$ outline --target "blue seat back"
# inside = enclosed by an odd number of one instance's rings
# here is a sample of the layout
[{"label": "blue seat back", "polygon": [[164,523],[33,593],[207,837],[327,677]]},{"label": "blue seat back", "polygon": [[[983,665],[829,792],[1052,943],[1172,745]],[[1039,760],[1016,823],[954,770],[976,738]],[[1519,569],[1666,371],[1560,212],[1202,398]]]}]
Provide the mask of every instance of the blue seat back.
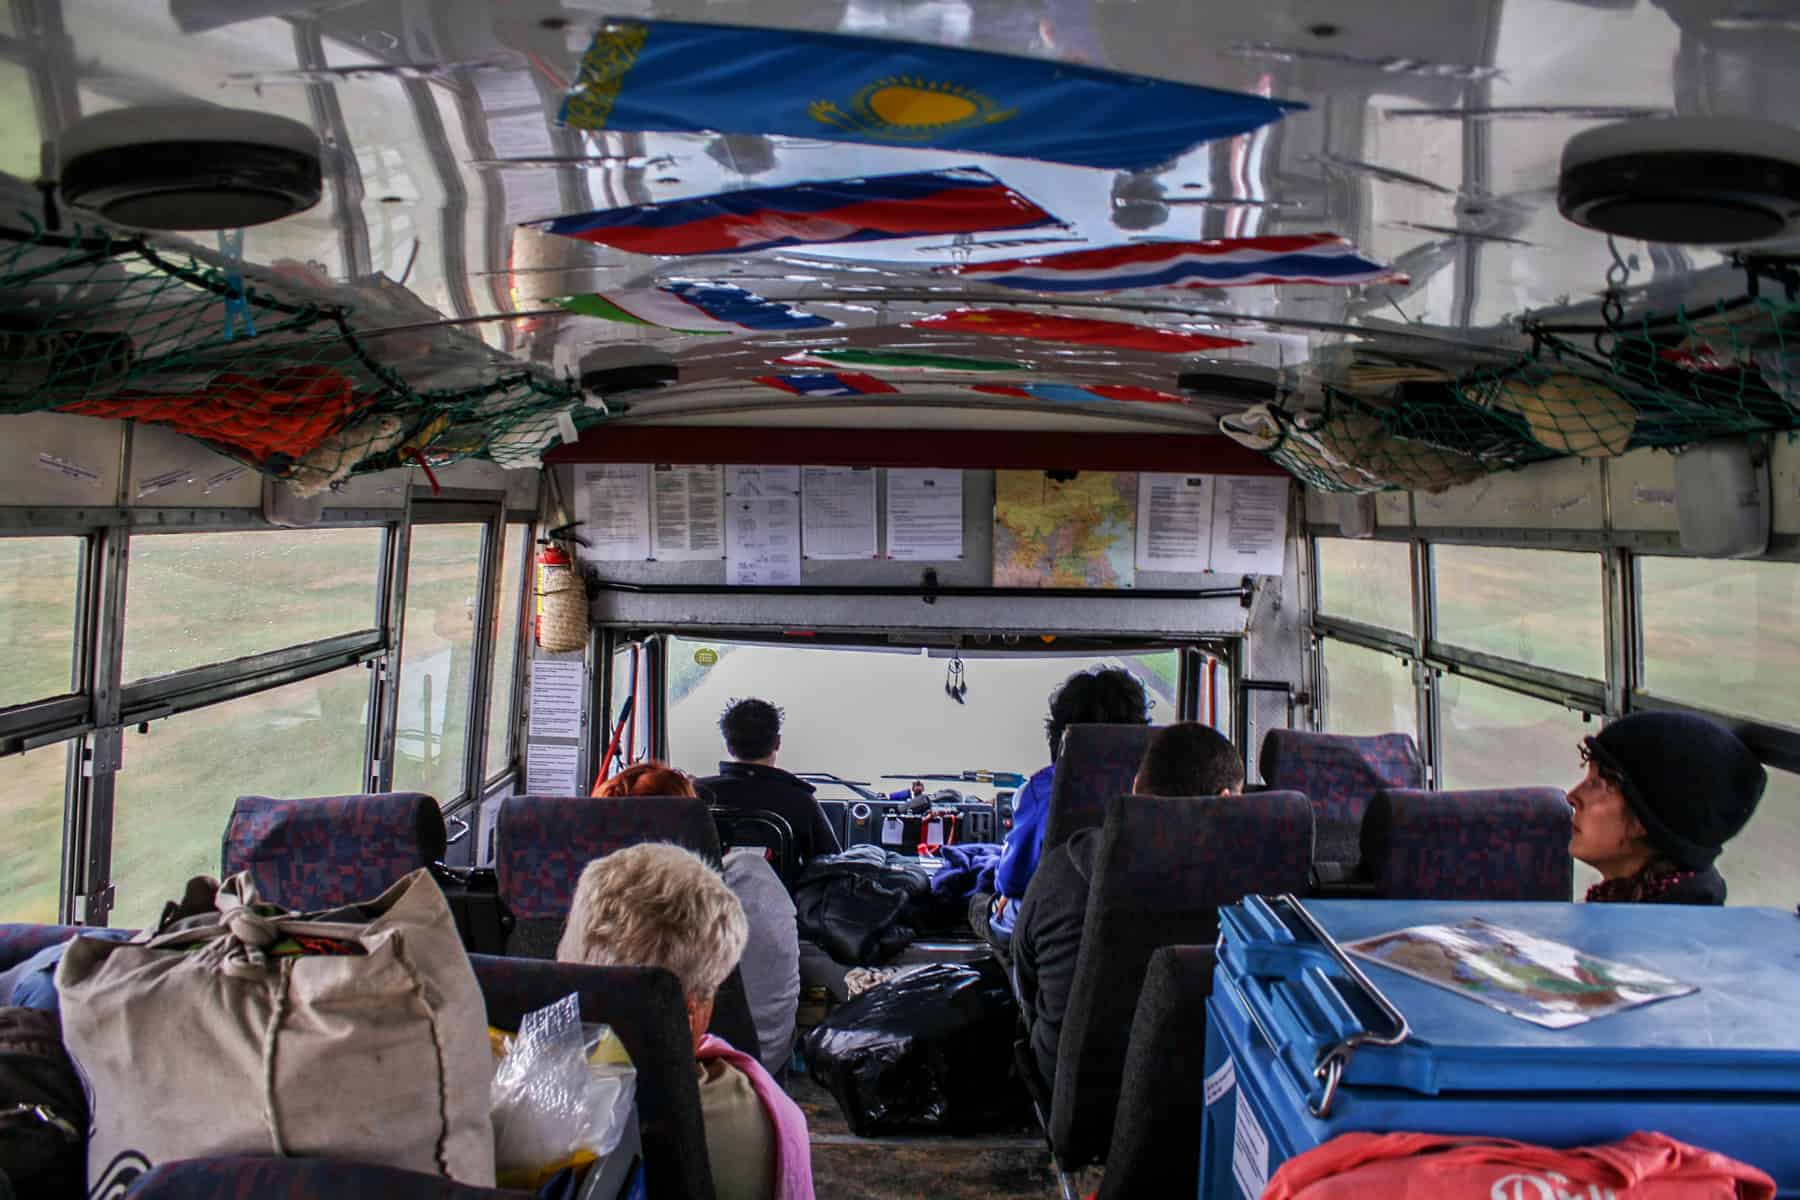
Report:
[{"label": "blue seat back", "polygon": [[412,871],[443,859],[446,842],[445,824],[435,799],[422,793],[389,793],[289,799],[241,795],[235,804],[222,839],[222,874],[250,870],[260,897],[296,911],[329,908],[371,900]]},{"label": "blue seat back", "polygon": [[1360,829],[1364,813],[1377,792],[1385,788],[1422,788],[1425,766],[1412,735],[1397,733],[1369,736],[1353,736],[1278,729],[1266,733],[1258,760],[1264,785],[1271,790],[1294,790],[1306,796],[1313,806],[1317,827],[1316,857],[1322,862],[1358,862]]},{"label": "blue seat back", "polygon": [[1109,803],[1091,881],[1077,966],[1059,1041],[1049,1134],[1058,1163],[1068,1170],[1105,1160],[1119,1100],[1129,1033],[1149,959],[1163,945],[1207,945],[1217,939],[1219,909],[1252,894],[1304,893],[1309,880],[1313,845],[1313,812],[1305,797],[1295,792],[1262,792],[1244,795],[1181,798],[1126,796]]},{"label": "blue seat back", "polygon": [[1110,800],[1130,794],[1153,727],[1139,724],[1079,724],[1066,727],[1057,757],[1041,850],[1046,853],[1081,829],[1100,826]]},{"label": "blue seat back", "polygon": [[1572,897],[1573,861],[1569,852],[1570,810],[1563,793],[1553,787],[1446,792],[1391,788],[1378,793],[1363,820],[1362,859],[1380,898],[1398,899],[1567,901]]}]

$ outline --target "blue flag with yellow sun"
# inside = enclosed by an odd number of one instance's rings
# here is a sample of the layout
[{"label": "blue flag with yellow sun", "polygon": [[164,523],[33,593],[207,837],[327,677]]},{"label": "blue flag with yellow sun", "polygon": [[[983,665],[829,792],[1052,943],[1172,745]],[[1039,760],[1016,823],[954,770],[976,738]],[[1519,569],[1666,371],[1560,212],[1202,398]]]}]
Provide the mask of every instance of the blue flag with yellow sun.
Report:
[{"label": "blue flag with yellow sun", "polygon": [[597,32],[562,107],[562,123],[579,129],[781,135],[1017,157],[1119,170],[1143,170],[1169,161],[1196,144],[1257,129],[1297,105],[1250,95],[1049,61],[846,35],[674,22],[613,20]]}]

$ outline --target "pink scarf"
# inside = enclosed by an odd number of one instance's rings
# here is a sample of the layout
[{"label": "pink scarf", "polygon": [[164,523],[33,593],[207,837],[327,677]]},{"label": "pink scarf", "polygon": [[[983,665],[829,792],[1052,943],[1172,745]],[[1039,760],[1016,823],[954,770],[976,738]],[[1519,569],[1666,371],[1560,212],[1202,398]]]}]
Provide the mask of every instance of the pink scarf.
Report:
[{"label": "pink scarf", "polygon": [[722,1039],[708,1033],[701,1040],[696,1051],[696,1060],[721,1059],[745,1075],[773,1124],[775,1132],[775,1200],[815,1200],[810,1159],[810,1143],[804,1114],[757,1059],[739,1051]]}]

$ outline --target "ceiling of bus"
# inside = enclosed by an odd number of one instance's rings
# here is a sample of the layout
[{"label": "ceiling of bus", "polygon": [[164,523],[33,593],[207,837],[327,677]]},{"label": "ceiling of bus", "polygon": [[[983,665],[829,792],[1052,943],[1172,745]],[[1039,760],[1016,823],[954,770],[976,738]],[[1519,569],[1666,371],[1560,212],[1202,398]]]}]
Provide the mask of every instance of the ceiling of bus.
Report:
[{"label": "ceiling of bus", "polygon": [[[1119,385],[1175,394],[1180,372],[1204,369],[1273,378],[1348,341],[1379,345],[1456,370],[1518,340],[1518,317],[1597,302],[1613,260],[1604,237],[1561,219],[1554,198],[1559,153],[1570,135],[1619,115],[1772,115],[1800,103],[1800,22],[1783,6],[1719,0],[1267,0],[1251,4],[1174,0],[310,0],[15,0],[0,9],[0,85],[6,89],[0,168],[25,181],[37,174],[39,141],[85,113],[186,98],[283,114],[315,126],[327,143],[328,197],[308,213],[247,231],[244,255],[255,265],[294,260],[339,283],[381,273],[498,350],[561,374],[594,364],[675,363],[674,386],[620,398],[608,416],[625,421],[827,421],[834,410],[861,424],[1208,432],[1234,402],[1191,393],[1182,404],[1102,399],[1092,408],[975,391],[954,375],[891,376],[877,414],[864,397],[792,397],[751,381],[798,368],[781,360],[818,349],[889,350],[1011,359],[1029,380]],[[1255,132],[1200,145],[1158,169],[1133,173],[998,157],[777,136],[580,132],[558,127],[557,110],[602,14],[828,31],[1058,59],[1307,104]],[[1005,234],[925,238],[681,260],[636,255],[522,229],[522,221],[755,187],[970,165],[981,166],[1067,223],[1033,247]],[[1199,239],[1318,232],[1337,233],[1408,281],[1333,288],[1306,284],[1111,294],[1062,303],[943,275],[932,267],[1148,239]],[[678,278],[730,282],[840,323],[833,330],[713,340],[550,311],[549,297],[644,288]],[[977,304],[998,304],[1240,339],[1247,345],[1175,356],[911,329],[919,318]],[[1723,257],[1712,250],[1620,243],[1634,285],[1669,297],[1714,286]],[[205,30],[181,34],[171,9]]]}]

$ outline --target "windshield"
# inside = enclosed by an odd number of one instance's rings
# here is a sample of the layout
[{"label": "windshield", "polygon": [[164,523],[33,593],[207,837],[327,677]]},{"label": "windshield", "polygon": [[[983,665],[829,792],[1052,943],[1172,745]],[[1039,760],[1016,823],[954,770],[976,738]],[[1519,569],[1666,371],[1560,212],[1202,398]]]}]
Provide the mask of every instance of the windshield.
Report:
[{"label": "windshield", "polygon": [[[829,774],[865,784],[875,792],[896,792],[916,778],[976,771],[1011,772],[1027,776],[1050,762],[1044,726],[1049,694],[1070,674],[1096,666],[1122,666],[1142,680],[1152,701],[1151,722],[1164,725],[1178,718],[1178,651],[1086,656],[1015,655],[962,659],[964,691],[961,704],[945,692],[952,660],[911,651],[731,644],[671,638],[669,657],[669,746],[674,765],[701,776],[713,773],[726,754],[716,722],[733,698],[763,697],[785,710],[778,766],[801,775]],[[951,787],[985,801],[998,789],[992,781],[927,781],[928,788]],[[819,785],[821,798],[851,798],[849,789]]]}]

